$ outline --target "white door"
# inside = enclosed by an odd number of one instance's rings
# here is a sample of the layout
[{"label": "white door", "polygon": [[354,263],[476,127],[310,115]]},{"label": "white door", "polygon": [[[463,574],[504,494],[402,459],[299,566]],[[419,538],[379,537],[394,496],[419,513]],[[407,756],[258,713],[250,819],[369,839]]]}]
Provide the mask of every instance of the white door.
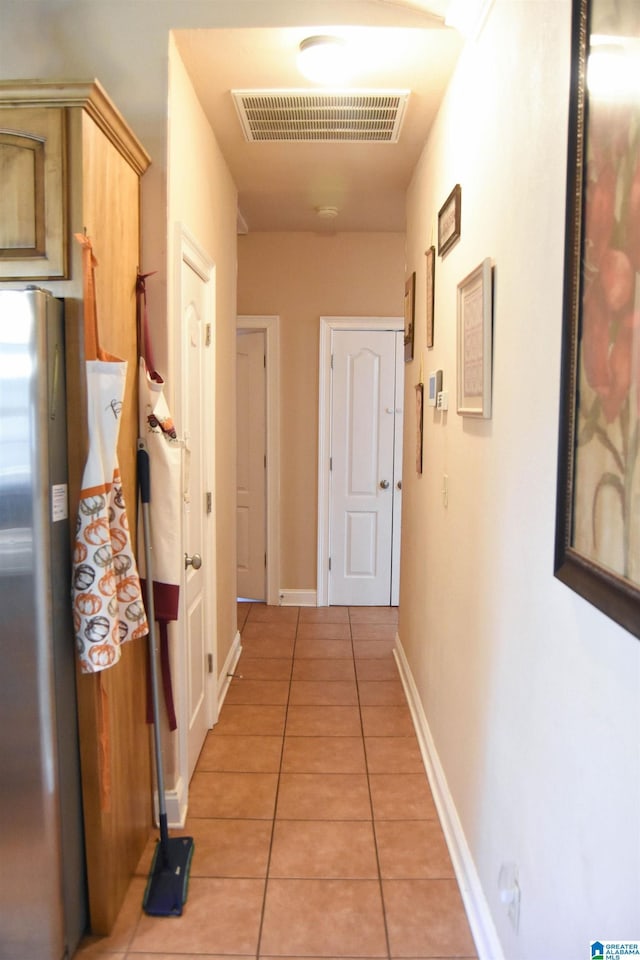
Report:
[{"label": "white door", "polygon": [[263,331],[239,331],[237,338],[237,596],[243,598],[264,601],[266,597],[266,397],[265,336]]},{"label": "white door", "polygon": [[337,605],[389,605],[392,601],[392,585],[394,533],[394,496],[399,479],[396,455],[396,436],[401,439],[402,413],[397,411],[396,354],[402,344],[402,338],[393,331],[333,331],[332,338],[330,517],[330,548],[329,603]]},{"label": "white door", "polygon": [[394,485],[393,508],[392,567],[391,576],[391,606],[399,605],[400,584],[402,481],[403,437],[404,370],[404,332],[396,332],[395,353],[395,426],[394,449]]},{"label": "white door", "polygon": [[215,589],[215,562],[210,478],[213,474],[210,453],[212,443],[211,414],[212,349],[210,345],[213,327],[213,317],[207,315],[214,298],[210,298],[209,279],[203,276],[184,255],[181,264],[182,402],[183,435],[185,442],[183,489],[185,571],[183,611],[184,631],[183,694],[185,701],[187,782],[191,777],[216,706],[208,701],[215,696],[209,677],[209,664],[215,663],[215,647],[212,628],[212,593]]}]

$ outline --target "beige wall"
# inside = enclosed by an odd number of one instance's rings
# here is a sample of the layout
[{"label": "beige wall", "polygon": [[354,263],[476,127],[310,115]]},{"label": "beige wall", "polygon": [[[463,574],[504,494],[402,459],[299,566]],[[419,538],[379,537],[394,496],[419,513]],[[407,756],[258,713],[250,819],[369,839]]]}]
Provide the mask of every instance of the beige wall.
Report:
[{"label": "beige wall", "polygon": [[[236,222],[237,192],[214,136],[203,112],[172,40],[170,46],[168,196],[168,264],[174,264],[178,259],[176,225],[182,223],[215,265],[215,440],[216,570],[218,669],[222,668],[236,632],[236,612],[235,511],[231,508],[235,501],[235,329],[236,307]],[[170,329],[174,327],[179,318],[174,307],[174,274],[169,269],[168,276]],[[171,389],[176,390],[176,371],[170,378]]]},{"label": "beige wall", "polygon": [[[499,937],[480,955],[522,960],[583,956],[597,930],[614,931],[619,939],[637,937],[640,866],[640,644],[553,577],[562,305],[570,4],[553,0],[519,3],[497,0],[478,42],[465,51],[412,182],[407,199],[407,267],[418,271],[416,313],[423,312],[424,250],[435,229],[438,210],[456,182],[462,186],[461,240],[436,264],[435,346],[425,353],[425,369],[442,368],[450,403],[446,415],[428,409],[425,424],[425,472],[415,477],[411,424],[406,424],[399,634],[445,779],[452,824],[458,820]],[[495,263],[493,416],[485,423],[456,415],[456,285],[487,256]],[[522,895],[519,934],[515,933],[497,893],[499,870],[507,861],[518,865]],[[441,495],[443,474],[449,477],[448,508]],[[406,406],[409,410],[413,376],[408,368]]]},{"label": "beige wall", "polygon": [[245,315],[279,315],[281,328],[281,459],[281,552],[280,589],[316,590],[319,316],[401,316],[403,311],[404,277],[404,234],[375,234],[251,233],[238,239],[238,313]]}]

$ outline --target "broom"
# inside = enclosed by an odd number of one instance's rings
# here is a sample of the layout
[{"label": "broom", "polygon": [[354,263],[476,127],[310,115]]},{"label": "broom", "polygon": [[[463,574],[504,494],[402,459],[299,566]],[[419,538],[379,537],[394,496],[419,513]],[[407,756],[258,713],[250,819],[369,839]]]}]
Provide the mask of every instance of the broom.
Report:
[{"label": "broom", "polygon": [[149,625],[149,653],[153,718],[160,838],[157,842],[143,899],[143,909],[150,916],[180,916],[186,900],[190,866],[194,848],[193,837],[170,838],[168,834],[163,765],[159,719],[159,705],[155,610],[154,605],[149,508],[150,498],[150,467],[149,456],[143,441],[139,439],[137,454],[138,479],[141,499],[145,555],[147,612]]}]

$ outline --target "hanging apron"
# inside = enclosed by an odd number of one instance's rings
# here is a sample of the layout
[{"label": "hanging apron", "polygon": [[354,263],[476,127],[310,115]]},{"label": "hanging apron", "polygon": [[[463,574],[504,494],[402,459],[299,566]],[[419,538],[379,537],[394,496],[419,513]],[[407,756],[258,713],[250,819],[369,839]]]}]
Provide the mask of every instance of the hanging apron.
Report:
[{"label": "hanging apron", "polygon": [[126,380],[127,363],[105,353],[99,348],[95,307],[95,290],[92,275],[95,264],[90,241],[78,235],[83,247],[83,265],[85,278],[85,341],[86,363],[89,451],[83,474],[79,503],[74,551],[73,608],[76,641],[81,671],[85,673],[98,672],[116,664],[121,657],[121,643],[147,635],[148,629],[136,563],[132,548],[117,456],[117,446]]},{"label": "hanging apron", "polygon": [[73,561],[72,594],[74,632],[81,673],[98,673],[97,721],[99,742],[99,768],[101,808],[108,811],[111,797],[108,699],[101,672],[119,662],[123,642],[146,636],[148,628],[137,567],[132,548],[117,455],[117,447],[128,363],[103,351],[99,345],[95,296],[94,268],[96,264],[90,241],[85,235],[75,235],[83,249],[84,320],[89,450],[84,470],[79,500]]},{"label": "hanging apron", "polygon": [[[151,492],[149,508],[153,561],[153,592],[155,615],[159,628],[162,683],[169,728],[175,731],[177,724],[172,690],[168,636],[168,623],[179,618],[179,588],[182,576],[181,528],[182,518],[182,454],[183,444],[177,437],[173,420],[164,395],[164,381],[155,368],[146,306],[146,275],[138,275],[137,283],[138,303],[138,336],[140,349],[139,368],[139,438],[143,441],[149,455]],[[140,574],[145,577],[144,556],[140,556]],[[148,722],[154,721],[148,697]]]}]

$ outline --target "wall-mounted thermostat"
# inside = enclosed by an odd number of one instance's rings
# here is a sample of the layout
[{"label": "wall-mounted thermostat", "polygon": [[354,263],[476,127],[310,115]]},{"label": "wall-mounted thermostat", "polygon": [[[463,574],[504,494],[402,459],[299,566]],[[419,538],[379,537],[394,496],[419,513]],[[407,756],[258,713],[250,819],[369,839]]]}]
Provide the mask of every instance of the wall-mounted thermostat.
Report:
[{"label": "wall-mounted thermostat", "polygon": [[428,380],[428,406],[436,407],[438,394],[442,391],[442,370],[430,372]]}]

